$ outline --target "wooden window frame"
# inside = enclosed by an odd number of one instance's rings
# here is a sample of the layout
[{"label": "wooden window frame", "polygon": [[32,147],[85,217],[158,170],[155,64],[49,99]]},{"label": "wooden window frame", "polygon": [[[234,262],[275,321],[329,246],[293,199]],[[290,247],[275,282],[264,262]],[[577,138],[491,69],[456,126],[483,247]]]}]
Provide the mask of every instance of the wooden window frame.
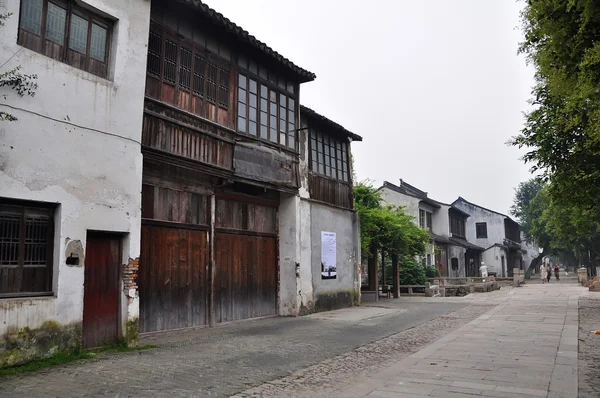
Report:
[{"label": "wooden window frame", "polygon": [[450,232],[454,235],[458,236],[459,237],[465,238],[465,220],[455,215],[450,215]]},{"label": "wooden window frame", "polygon": [[[312,172],[328,178],[348,184],[352,183],[351,175],[349,167],[350,165],[349,153],[350,155],[349,143],[313,128],[309,128],[309,167]],[[316,152],[317,159],[313,159]],[[340,145],[339,151],[337,144]]]},{"label": "wooden window frame", "polygon": [[[10,268],[17,269],[17,280],[20,285],[18,292],[0,292],[0,299],[5,298],[48,296],[53,295],[53,274],[54,252],[54,219],[56,212],[56,206],[52,204],[16,200],[0,198],[0,210],[8,208],[18,208],[20,211],[19,228],[18,259],[18,264],[11,266],[2,264],[3,259],[0,256],[0,268]],[[25,266],[25,255],[27,222],[26,221],[28,211],[34,211],[38,213],[46,213],[48,221],[46,235],[45,262],[45,266],[35,265]],[[43,282],[46,288],[42,291],[23,291],[23,272],[24,268],[45,268],[46,272],[45,280]]]},{"label": "wooden window frame", "polygon": [[[110,20],[96,15],[93,11],[80,7],[72,0],[42,0],[42,14],[40,24],[40,34],[33,33],[21,27],[23,15],[23,0],[21,0],[17,44],[46,56],[106,79],[108,74],[114,23]],[[48,8],[49,2],[65,10],[66,14],[64,27],[65,31],[62,45],[46,38],[47,32]],[[73,14],[85,19],[88,23],[86,50],[85,54],[70,48],[71,26],[71,18]],[[91,56],[92,28],[94,24],[106,29],[105,60],[101,61]],[[39,39],[37,46],[34,40],[28,41],[25,36],[31,35]],[[58,51],[51,50],[53,43]],[[73,53],[81,55],[78,58]]]},{"label": "wooden window frame", "polygon": [[[225,110],[231,109],[231,105],[229,100],[232,87],[230,78],[232,69],[229,63],[211,51],[195,42],[191,38],[187,38],[163,25],[152,21],[149,36],[155,35],[160,42],[160,53],[149,45],[148,52],[148,66],[152,57],[158,57],[159,70],[147,68],[147,75],[159,80],[160,84],[167,84],[175,88],[175,100],[178,96],[179,91],[183,91]],[[167,41],[173,42],[176,48],[175,75],[173,81],[165,76],[165,59]],[[191,52],[191,64],[189,68],[190,79],[189,86],[182,84],[182,49]],[[202,73],[198,73],[196,62],[196,57],[200,57],[202,61]],[[216,75],[214,79],[210,79],[209,71],[212,65],[216,68]],[[209,86],[214,83],[214,96],[209,96]],[[196,79],[197,75],[203,87],[196,87]],[[226,74],[226,79],[221,78]]]},{"label": "wooden window frame", "polygon": [[476,238],[479,239],[486,239],[488,238],[487,229],[487,222],[477,222],[476,225]]},{"label": "wooden window frame", "polygon": [[[297,152],[297,142],[298,102],[296,98],[283,90],[259,77],[245,71],[239,71],[237,79],[237,85],[238,89],[236,95],[238,107],[236,118],[236,126],[239,133],[255,137],[260,140],[289,149]],[[255,133],[251,131],[250,126],[251,118],[250,103],[251,93],[251,82],[256,83],[256,129]],[[266,109],[263,109],[262,102],[262,90],[264,87],[267,91],[266,98]],[[262,137],[261,126],[266,126],[266,137]],[[239,106],[243,103],[246,108],[243,116]],[[240,83],[242,76],[245,80],[245,88]],[[266,113],[266,122],[263,124],[263,112]],[[275,113],[271,112],[271,105],[275,105]],[[239,119],[245,119],[245,124],[243,127]],[[275,126],[271,121],[271,117],[275,117]],[[290,114],[293,114],[293,121],[290,121]],[[282,96],[285,100],[285,104],[282,105]],[[243,91],[244,98],[239,98]],[[273,94],[275,98],[274,102],[271,99]],[[271,135],[274,130],[274,139]],[[282,109],[286,113],[282,114]],[[282,133],[284,138],[282,143]]]}]

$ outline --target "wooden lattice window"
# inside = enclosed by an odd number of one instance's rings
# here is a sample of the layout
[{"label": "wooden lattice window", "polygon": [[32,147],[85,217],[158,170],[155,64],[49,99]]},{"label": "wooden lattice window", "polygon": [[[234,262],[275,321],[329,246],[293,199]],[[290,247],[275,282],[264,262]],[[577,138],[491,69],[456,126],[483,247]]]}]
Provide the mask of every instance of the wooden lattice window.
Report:
[{"label": "wooden lattice window", "polygon": [[19,45],[75,67],[89,72],[106,79],[108,72],[108,64],[111,34],[113,24],[110,20],[100,17],[89,10],[77,6],[75,1],[69,0],[21,0],[18,43]]},{"label": "wooden lattice window", "polygon": [[296,104],[295,99],[276,90],[250,77],[239,73],[238,78],[238,119],[237,127],[238,131],[275,143],[295,149]]},{"label": "wooden lattice window", "polygon": [[225,109],[229,109],[230,73],[227,63],[210,54],[206,48],[198,46],[193,42],[184,38],[172,36],[161,27],[152,24],[149,37],[147,74],[173,86],[180,91],[191,92],[194,96],[202,98]]},{"label": "wooden lattice window", "polygon": [[310,129],[310,135],[311,171],[346,182],[350,182],[350,174],[348,168],[348,155],[347,142],[344,142],[314,129]]},{"label": "wooden lattice window", "polygon": [[151,31],[149,36],[148,53],[147,69],[149,74],[160,77],[161,71],[162,47],[162,36],[160,32],[155,32]]},{"label": "wooden lattice window", "polygon": [[487,238],[487,223],[485,222],[480,222],[476,223],[476,238],[478,239],[483,238]]},{"label": "wooden lattice window", "polygon": [[37,204],[0,199],[0,297],[34,296],[52,293],[52,272],[54,237],[54,207]]}]

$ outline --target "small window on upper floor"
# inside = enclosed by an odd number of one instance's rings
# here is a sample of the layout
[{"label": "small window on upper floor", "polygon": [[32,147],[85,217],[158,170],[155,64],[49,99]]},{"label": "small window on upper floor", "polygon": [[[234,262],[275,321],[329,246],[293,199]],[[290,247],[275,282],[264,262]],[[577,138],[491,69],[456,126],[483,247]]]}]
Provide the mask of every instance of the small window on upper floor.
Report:
[{"label": "small window on upper floor", "polygon": [[432,230],[432,213],[422,209],[419,209],[419,226],[426,229],[430,231]]},{"label": "small window on upper floor", "polygon": [[478,222],[480,223],[476,223],[476,238],[478,239],[483,238],[487,238],[487,223],[485,222]]},{"label": "small window on upper floor", "polygon": [[350,181],[349,160],[348,143],[310,128],[310,141],[309,145],[310,151],[310,168],[313,172],[342,181],[349,183]]},{"label": "small window on upper floor", "polygon": [[108,63],[112,22],[76,5],[73,0],[21,0],[18,44],[29,49],[106,79],[108,72]]}]

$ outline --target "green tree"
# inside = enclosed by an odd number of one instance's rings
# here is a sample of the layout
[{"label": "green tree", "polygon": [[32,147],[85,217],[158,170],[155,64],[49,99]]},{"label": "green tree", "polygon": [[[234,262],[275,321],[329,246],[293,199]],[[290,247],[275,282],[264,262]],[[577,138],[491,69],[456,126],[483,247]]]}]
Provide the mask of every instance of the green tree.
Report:
[{"label": "green tree", "polygon": [[526,114],[526,123],[521,133],[510,142],[514,145],[529,149],[523,159],[532,165],[532,169],[541,171],[544,179],[553,183],[548,190],[554,201],[594,210],[590,214],[595,217],[600,216],[599,205],[600,199],[600,85],[600,2],[593,0],[528,0],[522,14],[522,28],[526,36],[519,49],[536,68],[536,84],[533,90],[532,110]]},{"label": "green tree", "polygon": [[[21,65],[3,72],[1,69],[8,61],[7,60],[4,64],[0,65],[0,88],[7,88],[14,91],[21,96],[34,96],[37,88],[37,75],[22,74]],[[16,121],[17,119],[14,115],[4,111],[0,111],[0,121]],[[9,13],[5,14],[0,14],[0,28],[4,27],[6,21],[12,14]],[[0,98],[7,101],[8,94],[4,93],[0,93]],[[13,58],[10,56],[9,60]]]},{"label": "green tree", "polygon": [[531,206],[533,200],[537,194],[543,187],[543,183],[538,179],[531,179],[527,181],[520,183],[518,187],[515,190],[515,196],[513,205],[511,206],[510,213],[518,219],[520,223],[522,231],[524,232],[528,241],[531,242],[533,239],[531,235],[531,223],[535,216],[533,213],[536,209]]},{"label": "green tree", "polygon": [[402,208],[395,206],[383,205],[379,192],[368,182],[362,182],[355,185],[354,190],[355,208],[360,217],[361,231],[361,248],[364,258],[368,256],[373,245],[384,249],[389,253],[394,253],[400,256],[415,256],[424,254],[429,240],[428,232],[415,224],[414,218],[406,214]]}]

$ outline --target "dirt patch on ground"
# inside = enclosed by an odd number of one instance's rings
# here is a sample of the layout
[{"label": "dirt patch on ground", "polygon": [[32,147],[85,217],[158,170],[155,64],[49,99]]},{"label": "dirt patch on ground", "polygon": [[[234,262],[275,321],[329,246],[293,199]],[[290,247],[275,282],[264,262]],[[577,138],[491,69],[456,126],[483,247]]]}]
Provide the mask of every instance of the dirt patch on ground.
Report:
[{"label": "dirt patch on ground", "polygon": [[579,388],[579,397],[586,397],[595,398],[600,397],[600,336],[589,332],[600,329],[600,293],[597,298],[589,298],[583,297],[579,299],[579,351],[578,355],[579,363],[579,375],[578,382]]},{"label": "dirt patch on ground", "polygon": [[263,384],[233,396],[237,398],[272,397],[301,397],[334,396],[336,391],[340,391],[359,376],[386,368],[419,350],[492,309],[495,305],[473,305],[429,321],[412,328],[358,348],[346,354],[340,355],[304,369],[299,370],[286,377]]}]

